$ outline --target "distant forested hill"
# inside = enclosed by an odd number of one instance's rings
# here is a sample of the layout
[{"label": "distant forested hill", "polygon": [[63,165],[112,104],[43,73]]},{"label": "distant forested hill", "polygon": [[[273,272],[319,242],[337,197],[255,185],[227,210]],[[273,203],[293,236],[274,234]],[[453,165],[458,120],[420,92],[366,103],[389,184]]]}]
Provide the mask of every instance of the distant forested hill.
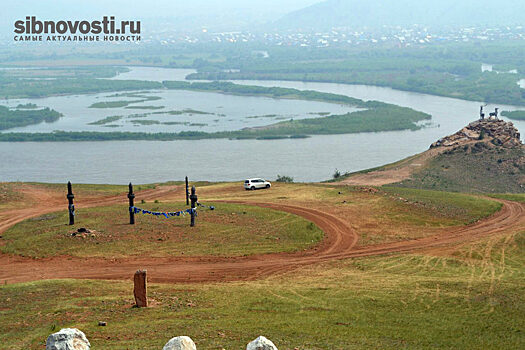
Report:
[{"label": "distant forested hill", "polygon": [[465,26],[486,24],[487,26],[525,24],[525,0],[503,0],[497,1],[487,0],[368,0],[328,0],[290,13],[273,24],[280,29],[314,29],[318,30],[344,26],[349,27],[355,26],[360,27],[366,26],[371,27],[376,27],[384,25],[406,25],[417,24],[437,26],[442,25],[449,26],[460,25]]}]

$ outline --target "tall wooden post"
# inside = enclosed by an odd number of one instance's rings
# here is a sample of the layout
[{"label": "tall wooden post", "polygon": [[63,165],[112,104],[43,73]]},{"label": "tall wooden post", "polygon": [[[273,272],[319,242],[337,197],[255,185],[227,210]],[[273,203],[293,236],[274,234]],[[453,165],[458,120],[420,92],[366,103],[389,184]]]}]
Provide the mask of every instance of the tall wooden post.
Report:
[{"label": "tall wooden post", "polygon": [[188,178],[186,175],[185,180],[186,197],[186,205],[189,205],[189,183]]},{"label": "tall wooden post", "polygon": [[69,181],[67,185],[68,191],[67,197],[68,201],[69,221],[69,225],[74,225],[75,221],[75,216],[74,199],[74,195],[72,191],[72,185]]},{"label": "tall wooden post", "polygon": [[196,204],[198,200],[198,198],[196,194],[196,190],[194,185],[193,187],[192,185],[190,198],[191,202],[191,210],[192,208],[190,215],[191,215],[191,219],[190,226],[193,227],[195,226],[195,212]]},{"label": "tall wooden post", "polygon": [[133,192],[133,186],[131,182],[129,184],[129,193],[128,193],[130,217],[130,225],[134,225],[135,223],[135,213],[133,209],[134,205],[134,200],[135,196]]},{"label": "tall wooden post", "polygon": [[137,270],[134,275],[134,295],[137,307],[148,307],[147,292],[147,270]]}]

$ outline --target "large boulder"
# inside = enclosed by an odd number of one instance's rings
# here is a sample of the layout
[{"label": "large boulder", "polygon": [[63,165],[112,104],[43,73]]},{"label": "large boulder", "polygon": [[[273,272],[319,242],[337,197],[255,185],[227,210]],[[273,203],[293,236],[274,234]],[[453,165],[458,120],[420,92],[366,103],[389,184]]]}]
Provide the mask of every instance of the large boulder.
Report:
[{"label": "large boulder", "polygon": [[47,338],[46,343],[46,350],[90,350],[90,343],[83,332],[77,329],[73,328],[66,328],[59,330],[61,331],[52,334]]},{"label": "large boulder", "polygon": [[196,350],[196,346],[192,339],[190,337],[184,336],[179,336],[171,339],[164,345],[163,350]]},{"label": "large boulder", "polygon": [[489,120],[485,119],[483,120],[474,121],[456,133],[445,137],[433,143],[429,148],[442,147],[451,147],[486,138],[489,141],[493,140],[495,145],[509,147],[521,146],[520,134],[517,128],[513,124],[512,122],[507,122],[503,120]]},{"label": "large boulder", "polygon": [[274,345],[272,341],[263,336],[260,336],[248,344],[246,350],[278,350],[276,346]]}]

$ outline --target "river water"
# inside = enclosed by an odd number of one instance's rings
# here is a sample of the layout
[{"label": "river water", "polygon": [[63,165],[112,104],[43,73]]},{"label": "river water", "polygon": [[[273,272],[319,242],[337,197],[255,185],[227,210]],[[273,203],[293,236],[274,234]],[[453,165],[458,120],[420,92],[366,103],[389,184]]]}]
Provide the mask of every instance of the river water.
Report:
[{"label": "river water", "polygon": [[[480,103],[402,91],[380,87],[326,83],[310,83],[283,81],[235,81],[241,84],[288,87],[341,94],[366,100],[376,100],[413,108],[432,115],[432,125],[417,131],[405,131],[316,136],[306,139],[264,140],[236,140],[154,141],[126,141],[51,143],[0,143],[0,181],[25,181],[95,183],[147,183],[172,180],[181,180],[187,175],[192,180],[226,181],[254,177],[263,177],[273,180],[278,174],[292,176],[297,181],[318,181],[330,178],[336,168],[342,171],[356,171],[389,163],[426,150],[430,144],[441,137],[455,132],[478,117]],[[167,68],[131,67],[131,71],[119,75],[116,79],[163,80],[180,80],[193,71]],[[266,112],[254,114],[293,114],[293,111],[282,112],[280,105],[283,101],[269,99],[264,103]],[[243,97],[235,96],[236,100],[231,102],[229,114],[234,114],[237,104],[240,109],[264,98]],[[209,93],[192,93],[194,97],[202,96],[202,103],[191,104],[193,109],[204,110],[210,106]],[[167,94],[159,104],[170,103],[178,98]],[[285,101],[297,104],[296,109],[304,113],[302,101]],[[525,109],[521,107],[497,105],[502,110]],[[514,122],[523,134],[525,122]],[[328,106],[323,105],[311,112],[320,112]],[[217,95],[225,101],[233,96],[210,94]],[[485,106],[487,114],[496,106]],[[170,105],[171,109],[187,105],[179,104]],[[54,124],[40,125],[55,130]],[[37,105],[46,105],[43,99],[38,99]],[[69,108],[76,105],[68,98]],[[151,106],[158,101],[144,103]],[[214,106],[219,107],[218,101],[214,101]],[[11,106],[16,101],[8,101]],[[335,105],[335,109],[344,107]],[[152,92],[156,97],[159,92]],[[81,105],[86,106],[90,100]]]},{"label": "river water", "polygon": [[[55,96],[37,99],[14,99],[0,101],[0,105],[14,106],[30,103],[51,108],[65,115],[55,122],[38,124],[5,130],[2,132],[51,132],[55,130],[68,131],[94,131],[103,132],[112,131],[135,132],[166,132],[197,131],[210,132],[236,130],[248,127],[264,126],[285,119],[301,119],[318,117],[327,114],[344,114],[358,109],[349,106],[313,101],[303,101],[247,96],[228,95],[210,92],[200,92],[180,90],[160,90],[162,91],[140,92],[130,95],[126,93],[106,93],[79,95]],[[143,101],[116,108],[89,108],[93,103]],[[112,116],[117,116],[121,119],[105,124],[95,124],[99,121]],[[144,101],[147,97],[159,99]]]}]

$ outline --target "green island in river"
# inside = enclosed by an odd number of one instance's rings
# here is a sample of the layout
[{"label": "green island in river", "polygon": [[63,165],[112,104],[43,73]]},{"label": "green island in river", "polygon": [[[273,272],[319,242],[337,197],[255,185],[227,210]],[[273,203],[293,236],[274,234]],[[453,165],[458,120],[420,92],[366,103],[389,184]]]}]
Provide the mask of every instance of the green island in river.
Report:
[{"label": "green island in river", "polygon": [[184,131],[176,133],[115,132],[70,132],[58,131],[51,133],[0,133],[0,141],[85,141],[120,140],[162,140],[226,138],[233,139],[270,139],[319,135],[401,130],[416,130],[421,128],[418,122],[431,119],[430,115],[408,108],[375,101],[365,101],[342,95],[312,91],[305,91],[289,88],[250,86],[240,85],[228,82],[194,82],[165,81],[161,84],[168,89],[217,92],[221,93],[252,96],[262,96],[276,98],[309,100],[350,105],[363,109],[351,113],[298,120],[286,120],[262,127],[241,129],[243,130],[212,132]]}]

